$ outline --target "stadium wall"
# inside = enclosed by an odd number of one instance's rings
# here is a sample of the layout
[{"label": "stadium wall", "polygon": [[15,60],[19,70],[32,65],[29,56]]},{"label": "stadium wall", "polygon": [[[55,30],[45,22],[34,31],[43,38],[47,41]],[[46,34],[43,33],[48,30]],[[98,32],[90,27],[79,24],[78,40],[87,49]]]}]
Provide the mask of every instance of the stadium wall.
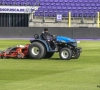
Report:
[{"label": "stadium wall", "polygon": [[[49,27],[49,29],[48,27],[49,31],[51,34],[60,35],[66,36],[77,39],[100,39],[100,29],[98,28],[86,28],[88,27],[84,28],[67,28],[53,27]],[[34,36],[34,34],[41,34],[41,32],[42,32],[44,28],[42,27],[0,27],[0,38],[33,38]]]}]

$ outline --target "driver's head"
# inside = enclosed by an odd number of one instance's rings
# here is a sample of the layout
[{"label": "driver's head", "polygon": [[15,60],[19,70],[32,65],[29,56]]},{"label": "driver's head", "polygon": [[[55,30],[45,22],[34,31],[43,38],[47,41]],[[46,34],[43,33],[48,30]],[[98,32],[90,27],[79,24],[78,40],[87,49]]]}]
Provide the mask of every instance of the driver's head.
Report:
[{"label": "driver's head", "polygon": [[48,32],[48,28],[44,28],[44,32],[47,33]]}]

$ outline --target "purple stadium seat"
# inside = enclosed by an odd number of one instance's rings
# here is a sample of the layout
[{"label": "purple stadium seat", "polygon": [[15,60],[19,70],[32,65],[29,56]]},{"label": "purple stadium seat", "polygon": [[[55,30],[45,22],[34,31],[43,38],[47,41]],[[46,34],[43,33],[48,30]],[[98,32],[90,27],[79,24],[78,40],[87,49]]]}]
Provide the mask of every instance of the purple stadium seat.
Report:
[{"label": "purple stadium seat", "polygon": [[90,0],[84,0],[85,4],[86,3]]},{"label": "purple stadium seat", "polygon": [[60,3],[56,3],[56,6],[60,6]]},{"label": "purple stadium seat", "polygon": [[91,3],[95,1],[93,0],[89,0],[90,1],[87,1]]},{"label": "purple stadium seat", "polygon": [[39,8],[43,8],[45,11],[46,7],[47,6],[42,6]]},{"label": "purple stadium seat", "polygon": [[75,7],[72,7],[73,12],[74,11],[78,8],[74,6]]},{"label": "purple stadium seat", "polygon": [[81,10],[81,9],[80,5],[78,8],[77,6],[77,10]]},{"label": "purple stadium seat", "polygon": [[63,11],[58,11],[58,14],[63,14]]},{"label": "purple stadium seat", "polygon": [[91,6],[94,7],[95,5],[95,3],[91,3]]},{"label": "purple stadium seat", "polygon": [[64,6],[63,5],[62,10],[66,10],[66,6]]},{"label": "purple stadium seat", "polygon": [[53,1],[53,3],[51,3],[51,6],[55,6],[56,5]]},{"label": "purple stadium seat", "polygon": [[85,6],[88,7],[92,4],[89,3],[86,3]]},{"label": "purple stadium seat", "polygon": [[53,0],[49,0],[50,3],[53,3],[55,1]]},{"label": "purple stadium seat", "polygon": [[43,16],[48,17],[49,15],[49,13],[47,12],[43,14],[45,15]]},{"label": "purple stadium seat", "polygon": [[[40,8],[36,11],[43,11],[43,8]],[[41,7],[42,7],[42,6],[41,5]]]},{"label": "purple stadium seat", "polygon": [[93,6],[93,10],[97,10],[97,9],[96,5],[94,8]]},{"label": "purple stadium seat", "polygon": [[92,11],[93,8],[91,7],[87,7],[87,9]]},{"label": "purple stadium seat", "polygon": [[70,3],[65,3],[67,4],[65,5],[69,7],[70,5]]},{"label": "purple stadium seat", "polygon": [[66,12],[64,13],[63,14],[64,17],[68,17],[68,12]]},{"label": "purple stadium seat", "polygon": [[67,7],[67,10],[70,11],[71,9],[71,7]]},{"label": "purple stadium seat", "polygon": [[40,3],[45,1],[43,0],[39,0]]},{"label": "purple stadium seat", "polygon": [[26,3],[22,1],[21,4],[22,6]]},{"label": "purple stadium seat", "polygon": [[[35,14],[37,16],[41,15],[39,16],[43,16],[43,11],[47,12],[46,13],[45,16],[56,16],[55,11],[59,12],[63,14],[63,16],[68,16],[68,11],[71,11],[72,12],[72,16],[78,16],[76,17],[81,16],[83,15],[88,17],[91,16],[92,18],[92,16],[94,17],[95,16],[97,11],[100,11],[100,0],[39,0],[39,3],[35,1],[38,1],[36,0],[0,0],[0,5],[16,5],[21,6],[26,5],[30,6],[29,5],[33,6],[34,5],[38,5],[40,3],[39,11],[38,9]],[[64,12],[67,11],[66,13]]]},{"label": "purple stadium seat", "polygon": [[62,1],[64,0],[59,0],[60,3],[64,2]]},{"label": "purple stadium seat", "polygon": [[78,1],[79,0],[75,0],[73,1],[77,3]]},{"label": "purple stadium seat", "polygon": [[40,5],[43,6],[46,4],[43,2],[41,2]]},{"label": "purple stadium seat", "polygon": [[97,7],[97,10],[100,11],[100,7]]},{"label": "purple stadium seat", "polygon": [[70,1],[68,0],[64,0],[65,3],[68,3]]},{"label": "purple stadium seat", "polygon": [[83,10],[87,10],[87,7],[82,7]]},{"label": "purple stadium seat", "polygon": [[79,7],[80,5],[80,3],[76,3],[76,7]]},{"label": "purple stadium seat", "polygon": [[58,6],[57,9],[60,10],[63,8],[60,6]]},{"label": "purple stadium seat", "polygon": [[100,7],[100,2],[98,3],[95,4],[96,7]]},{"label": "purple stadium seat", "polygon": [[83,3],[85,1],[83,0],[79,0],[79,2]]},{"label": "purple stadium seat", "polygon": [[52,10],[56,10],[57,9],[56,6],[52,6]]},{"label": "purple stadium seat", "polygon": [[80,6],[83,7],[85,6],[85,3],[80,3]]},{"label": "purple stadium seat", "polygon": [[50,1],[48,0],[43,0],[47,3]]},{"label": "purple stadium seat", "polygon": [[97,3],[99,1],[100,0],[95,0],[93,1]]},{"label": "purple stadium seat", "polygon": [[59,4],[62,6],[65,6],[65,3],[63,2]]},{"label": "purple stadium seat", "polygon": [[77,4],[74,3],[69,4],[72,6],[70,7],[73,7]]},{"label": "purple stadium seat", "polygon": [[45,3],[46,6],[49,6],[51,4],[49,3]]},{"label": "purple stadium seat", "polygon": [[58,3],[59,1],[58,0],[54,0],[53,2]]},{"label": "purple stadium seat", "polygon": [[46,7],[49,11],[51,8],[51,6],[46,6]]},{"label": "purple stadium seat", "polygon": [[70,3],[73,3],[74,0],[69,0]]}]

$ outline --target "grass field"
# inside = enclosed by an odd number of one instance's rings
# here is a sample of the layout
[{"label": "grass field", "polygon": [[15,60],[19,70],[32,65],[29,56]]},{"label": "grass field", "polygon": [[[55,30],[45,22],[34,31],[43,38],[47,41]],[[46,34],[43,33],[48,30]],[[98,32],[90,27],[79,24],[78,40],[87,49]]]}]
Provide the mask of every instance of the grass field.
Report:
[{"label": "grass field", "polygon": [[[83,48],[83,52],[81,54],[80,58],[76,60],[68,60],[70,61],[65,60],[61,60],[60,61],[59,56],[57,52],[51,59],[44,60],[40,60],[22,59],[0,59],[0,90],[100,90],[100,88],[96,86],[100,86],[100,41],[81,41],[81,42],[78,46],[82,47]],[[30,42],[26,40],[0,40],[0,49],[3,50],[10,46],[14,46],[18,44],[25,44]]]}]

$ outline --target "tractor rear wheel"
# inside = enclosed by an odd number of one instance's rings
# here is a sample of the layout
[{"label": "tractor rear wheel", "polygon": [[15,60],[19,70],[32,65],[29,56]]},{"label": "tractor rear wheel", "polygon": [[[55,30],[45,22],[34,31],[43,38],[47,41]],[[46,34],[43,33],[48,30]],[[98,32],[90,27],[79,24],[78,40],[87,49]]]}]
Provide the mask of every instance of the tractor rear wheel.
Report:
[{"label": "tractor rear wheel", "polygon": [[63,60],[70,60],[72,56],[72,52],[71,49],[67,48],[62,48],[59,53],[60,58]]},{"label": "tractor rear wheel", "polygon": [[0,51],[0,55],[1,53],[0,58],[0,59],[4,57],[2,57],[2,52],[4,51]]},{"label": "tractor rear wheel", "polygon": [[29,47],[28,54],[30,58],[35,59],[41,59],[45,57],[46,51],[46,50],[43,44],[39,42],[33,42]]},{"label": "tractor rear wheel", "polygon": [[23,53],[19,53],[17,56],[18,59],[20,59],[24,58],[24,54]]}]

